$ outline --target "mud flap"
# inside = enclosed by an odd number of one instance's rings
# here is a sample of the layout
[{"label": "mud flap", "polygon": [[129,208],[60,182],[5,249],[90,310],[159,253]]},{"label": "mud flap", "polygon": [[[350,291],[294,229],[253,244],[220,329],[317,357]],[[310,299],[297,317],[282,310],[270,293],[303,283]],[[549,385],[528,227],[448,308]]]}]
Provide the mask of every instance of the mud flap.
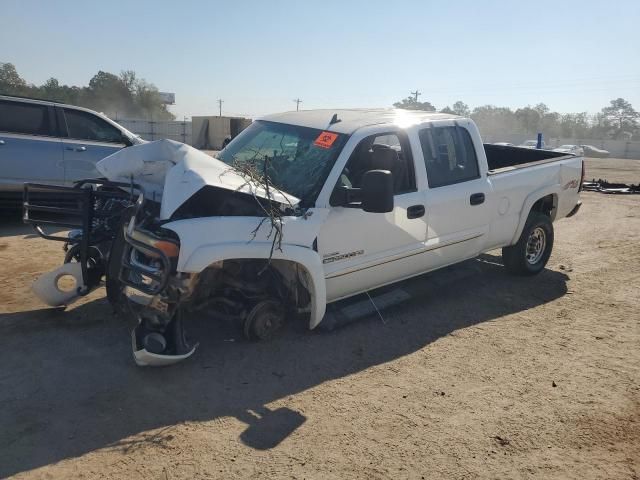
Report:
[{"label": "mud flap", "polygon": [[[53,307],[71,305],[79,296],[78,291],[79,287],[84,287],[81,264],[73,262],[64,264],[54,270],[43,275],[34,282],[31,289],[38,298],[48,305]],[[58,282],[64,276],[70,276],[74,278],[75,282],[75,287],[67,291],[59,289]]]}]

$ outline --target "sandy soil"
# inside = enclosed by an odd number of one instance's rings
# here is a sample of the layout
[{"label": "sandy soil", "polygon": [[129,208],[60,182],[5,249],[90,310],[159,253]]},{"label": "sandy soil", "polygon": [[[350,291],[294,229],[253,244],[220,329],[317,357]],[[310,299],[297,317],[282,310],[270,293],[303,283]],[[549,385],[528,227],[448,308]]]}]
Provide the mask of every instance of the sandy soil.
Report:
[{"label": "sandy soil", "polygon": [[640,469],[640,196],[609,196],[587,192],[579,215],[556,223],[556,245],[547,269],[536,278],[515,278],[504,274],[499,252],[419,278],[408,286],[423,295],[384,313],[384,323],[375,316],[330,333],[309,332],[294,324],[279,339],[263,344],[246,343],[235,328],[210,325],[205,319],[192,319],[191,330],[202,342],[194,358],[175,367],[153,370],[137,368],[131,360],[128,324],[113,314],[99,290],[65,311],[46,308],[29,293],[30,282],[62,260],[61,245],[35,237],[19,224],[4,220],[0,231],[0,477],[171,479],[212,478],[518,478],[639,479]]}]

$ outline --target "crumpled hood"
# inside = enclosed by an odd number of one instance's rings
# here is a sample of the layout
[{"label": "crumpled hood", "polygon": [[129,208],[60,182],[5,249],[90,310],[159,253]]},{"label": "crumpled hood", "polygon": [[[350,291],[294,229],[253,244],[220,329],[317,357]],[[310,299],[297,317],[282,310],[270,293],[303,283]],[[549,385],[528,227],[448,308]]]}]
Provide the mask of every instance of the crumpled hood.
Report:
[{"label": "crumpled hood", "polygon": [[164,139],[122,149],[98,162],[96,167],[99,172],[111,181],[126,182],[134,182],[142,186],[146,198],[161,200],[160,220],[168,219],[182,204],[203,187],[207,185],[250,194],[266,199],[270,199],[281,203],[295,205],[300,200],[293,196],[273,190],[269,191],[269,197],[263,188],[250,182],[230,166],[197,149],[179,142]]}]

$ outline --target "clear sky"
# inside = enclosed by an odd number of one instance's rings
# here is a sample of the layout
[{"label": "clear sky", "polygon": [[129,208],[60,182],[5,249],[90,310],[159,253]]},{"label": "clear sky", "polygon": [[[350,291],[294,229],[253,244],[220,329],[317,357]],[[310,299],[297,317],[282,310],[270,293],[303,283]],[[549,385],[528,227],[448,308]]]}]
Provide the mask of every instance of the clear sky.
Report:
[{"label": "clear sky", "polygon": [[27,81],[38,85],[52,76],[67,84],[85,85],[99,69],[115,73],[130,68],[163,91],[176,92],[176,105],[170,108],[178,117],[217,113],[217,98],[224,99],[223,113],[253,115],[295,109],[294,98],[302,98],[302,108],[326,108],[388,106],[416,89],[439,109],[460,99],[472,107],[485,104],[514,107],[542,102],[559,112],[598,111],[613,98],[624,97],[640,110],[640,0],[522,1],[461,0],[323,1],[126,1],[0,0],[0,62],[12,62]]}]

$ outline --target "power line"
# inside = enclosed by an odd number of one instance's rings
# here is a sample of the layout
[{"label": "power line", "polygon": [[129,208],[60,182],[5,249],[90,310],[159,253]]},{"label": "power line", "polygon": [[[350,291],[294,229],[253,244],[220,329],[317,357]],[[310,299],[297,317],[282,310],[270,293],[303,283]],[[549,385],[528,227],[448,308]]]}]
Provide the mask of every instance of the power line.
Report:
[{"label": "power line", "polygon": [[222,105],[224,101],[222,99],[218,99],[217,101],[219,105],[219,115],[221,118],[222,114]]},{"label": "power line", "polygon": [[418,96],[422,94],[423,93],[419,92],[416,88],[416,91],[414,92],[410,92],[410,94],[414,96],[414,99],[416,103],[418,100]]},{"label": "power line", "polygon": [[293,100],[296,104],[296,111],[299,111],[299,106],[301,102],[302,104],[302,100],[298,98]]}]

